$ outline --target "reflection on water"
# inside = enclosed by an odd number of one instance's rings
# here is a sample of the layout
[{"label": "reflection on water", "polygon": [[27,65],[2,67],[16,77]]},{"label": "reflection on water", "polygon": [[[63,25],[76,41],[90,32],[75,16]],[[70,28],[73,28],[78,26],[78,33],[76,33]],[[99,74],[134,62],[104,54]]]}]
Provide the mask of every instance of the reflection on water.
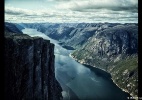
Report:
[{"label": "reflection on water", "polygon": [[62,95],[63,93],[64,100],[105,100],[127,100],[127,96],[129,96],[128,94],[122,91],[114,84],[109,76],[110,76],[109,74],[99,69],[93,68],[90,66],[86,66],[79,63],[74,60],[73,58],[69,57],[69,54],[74,51],[72,50],[66,50],[66,49],[61,47],[58,43],[59,42],[48,37],[44,34],[34,29],[29,29],[27,28],[22,30],[24,34],[27,34],[33,37],[35,36],[39,36],[45,38],[43,39],[48,39],[53,43],[55,44],[55,51],[54,49],[55,57],[55,74],[56,78],[60,84],[63,90]]}]

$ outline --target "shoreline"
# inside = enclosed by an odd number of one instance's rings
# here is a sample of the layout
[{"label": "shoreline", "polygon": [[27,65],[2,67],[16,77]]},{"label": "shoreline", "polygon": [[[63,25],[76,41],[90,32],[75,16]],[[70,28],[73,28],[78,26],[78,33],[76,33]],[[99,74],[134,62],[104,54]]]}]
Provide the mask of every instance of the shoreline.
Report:
[{"label": "shoreline", "polygon": [[[111,79],[115,85],[116,84],[122,91],[127,93],[131,95],[130,96],[134,97],[133,98],[137,97],[135,96],[127,91],[127,90],[120,87],[114,80],[114,79],[111,78]],[[139,99],[134,99],[137,100]]]},{"label": "shoreline", "polygon": [[[114,78],[113,80],[111,76],[111,79],[115,85],[119,88],[124,92],[128,93],[129,95],[133,97],[133,99],[137,100],[139,99],[136,99],[136,96],[130,93],[125,89],[121,88],[114,80]],[[85,64],[90,66],[92,65],[86,64],[88,63],[81,62],[77,59],[72,56],[70,52],[69,56],[74,59],[76,60],[74,61],[80,62],[78,63]],[[103,69],[93,66],[91,67],[94,67],[101,70],[106,72],[110,74],[112,77],[111,73],[110,73]]]}]

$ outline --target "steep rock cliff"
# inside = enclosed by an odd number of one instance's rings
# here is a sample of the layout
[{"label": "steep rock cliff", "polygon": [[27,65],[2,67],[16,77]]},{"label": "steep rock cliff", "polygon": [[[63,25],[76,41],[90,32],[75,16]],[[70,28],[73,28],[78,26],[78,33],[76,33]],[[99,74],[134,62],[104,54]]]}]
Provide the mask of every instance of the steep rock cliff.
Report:
[{"label": "steep rock cliff", "polygon": [[50,41],[49,40],[45,40],[39,37],[31,37],[27,35],[23,34],[18,34],[14,33],[12,34],[8,32],[5,32],[5,54],[4,52],[5,58],[4,57],[5,65],[5,99],[8,100],[58,100],[62,99],[62,95],[61,94],[62,90],[59,84],[55,78],[54,63],[54,45],[50,43]]},{"label": "steep rock cliff", "polygon": [[131,95],[136,96],[138,95],[138,59],[137,55],[138,49],[138,26],[134,24],[127,24],[123,25],[118,25],[111,28],[107,28],[103,30],[97,31],[94,36],[90,38],[87,42],[85,46],[75,51],[72,55],[77,61],[102,69],[108,72],[112,75],[112,78],[117,85],[121,88],[125,89],[125,91],[128,91]]}]

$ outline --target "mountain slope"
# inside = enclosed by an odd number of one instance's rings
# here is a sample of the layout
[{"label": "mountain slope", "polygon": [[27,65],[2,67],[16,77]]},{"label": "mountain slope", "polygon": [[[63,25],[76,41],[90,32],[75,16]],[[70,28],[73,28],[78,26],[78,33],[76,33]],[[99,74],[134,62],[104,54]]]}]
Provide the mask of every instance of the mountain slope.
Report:
[{"label": "mountain slope", "polygon": [[112,78],[118,86],[126,90],[131,94],[134,96],[138,94],[138,88],[137,84],[138,78],[138,59],[137,55],[138,49],[138,29],[137,25],[133,24],[131,25],[118,25],[111,28],[108,28],[104,30],[98,32],[97,31],[95,35],[88,40],[85,46],[75,51],[72,55],[78,62],[84,63],[104,70],[108,72],[112,75]]},{"label": "mountain slope", "polygon": [[110,27],[113,27],[117,25],[122,25],[118,23],[67,23],[69,24],[65,23],[30,23],[26,24],[25,22],[25,24],[28,28],[32,28],[36,29],[41,32],[42,32],[47,35],[51,38],[55,39],[59,41],[60,41],[63,46],[69,46],[77,49],[77,48],[81,47],[87,42],[89,38],[93,36],[96,32],[96,31],[100,31]]},{"label": "mountain slope", "polygon": [[[15,24],[7,22],[5,22],[5,32],[17,33],[22,34],[22,31],[21,30],[16,27],[20,25],[18,25],[16,26]],[[21,28],[22,28],[22,27],[21,26]]]}]

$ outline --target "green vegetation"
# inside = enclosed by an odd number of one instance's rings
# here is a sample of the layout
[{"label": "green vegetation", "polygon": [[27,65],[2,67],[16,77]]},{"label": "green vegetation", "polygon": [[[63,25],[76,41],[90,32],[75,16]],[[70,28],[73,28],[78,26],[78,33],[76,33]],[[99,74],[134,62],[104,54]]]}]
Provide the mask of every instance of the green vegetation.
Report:
[{"label": "green vegetation", "polygon": [[[114,60],[110,61],[109,58],[105,60],[103,60],[107,57],[103,56],[105,57],[99,57],[98,55],[94,55],[91,51],[87,51],[87,50],[82,49],[80,50],[76,50],[76,51],[72,53],[72,56],[80,62],[82,62],[82,63],[97,67],[106,71],[110,73],[112,77],[112,78],[117,85],[121,88],[126,90],[131,94],[134,96],[137,96],[138,94],[138,56],[136,55],[130,55],[132,56],[125,55],[121,55],[121,57],[118,61],[114,62]],[[114,59],[116,59],[115,56]]]},{"label": "green vegetation", "polygon": [[133,55],[133,56],[126,57],[125,59],[121,59],[121,60],[113,64],[115,66],[110,72],[112,76],[112,78],[119,86],[120,87],[128,91],[130,91],[128,92],[136,96],[138,93],[138,89],[137,91],[138,87],[138,59],[137,55]]}]

